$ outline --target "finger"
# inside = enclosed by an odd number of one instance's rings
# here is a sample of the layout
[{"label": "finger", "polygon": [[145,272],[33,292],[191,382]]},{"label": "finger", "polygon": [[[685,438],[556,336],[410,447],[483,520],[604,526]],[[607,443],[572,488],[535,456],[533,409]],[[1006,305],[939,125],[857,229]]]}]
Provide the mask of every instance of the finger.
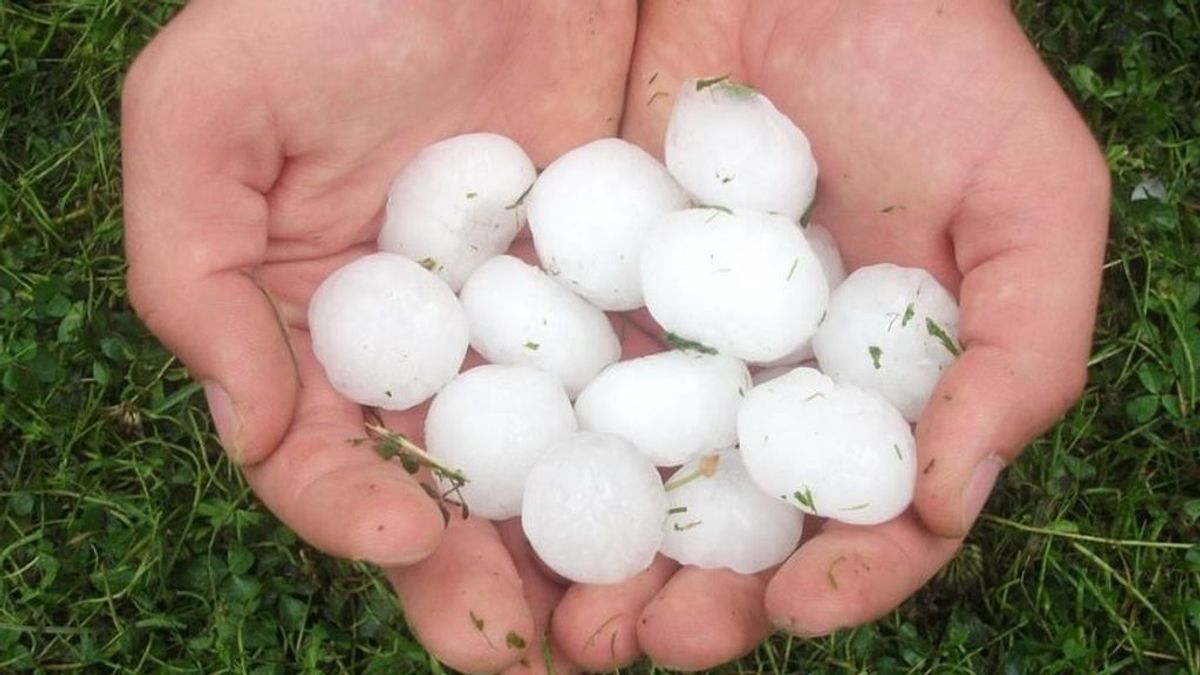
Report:
[{"label": "finger", "polygon": [[764,606],[764,595],[769,574],[744,575],[723,569],[705,569],[687,566],[679,570],[646,607],[638,624],[638,639],[643,649],[653,662],[673,670],[695,671],[707,669],[734,660],[751,651],[772,632]]},{"label": "finger", "polygon": [[1102,270],[1108,210],[1108,173],[1096,145],[1070,105],[1047,74],[1048,97],[1057,104],[1017,126],[984,168],[953,221],[951,232],[958,265],[964,274],[960,288],[960,338],[967,349],[941,380],[916,429],[920,471],[916,496],[916,508],[930,529],[946,536],[963,537],[977,516],[1002,466],[1014,459],[1026,443],[1061,417],[1077,398],[1084,387]]},{"label": "finger", "polygon": [[244,74],[253,69],[237,60],[242,51],[219,35],[213,40],[200,39],[188,26],[199,14],[185,11],[139,58],[127,77],[122,103],[122,149],[129,295],[132,305],[151,331],[181,360],[204,386],[215,426],[233,460],[248,463],[260,462],[279,442],[288,427],[295,402],[297,381],[284,331],[269,298],[246,272],[263,260],[267,239],[267,204],[263,194],[278,175],[281,155],[267,108]]},{"label": "finger", "polygon": [[609,585],[577,584],[569,588],[554,614],[552,633],[568,657],[588,671],[608,671],[628,665],[642,655],[637,637],[638,621],[644,607],[668,580],[679,566],[674,562],[660,554],[648,569],[621,584]]},{"label": "finger", "polygon": [[316,547],[338,557],[364,560],[382,565],[404,564],[425,557],[437,546],[443,527],[441,514],[417,483],[397,463],[384,460],[370,443],[354,443],[365,436],[361,409],[334,391],[313,356],[306,333],[294,331],[296,359],[302,384],[292,426],[276,451],[258,464],[244,467],[244,475],[263,503],[297,534]]},{"label": "finger", "polygon": [[524,585],[525,599],[533,615],[535,635],[528,645],[524,657],[515,665],[505,670],[505,675],[539,675],[545,673],[563,674],[580,672],[578,666],[571,662],[550,635],[550,621],[554,611],[566,590],[566,586],[543,574],[538,564],[538,560],[523,532],[519,518],[513,518],[495,524],[497,529],[515,565]]},{"label": "finger", "polygon": [[880,617],[897,606],[928,581],[953,555],[961,542],[941,537],[926,530],[912,511],[884,524],[867,527],[828,522],[823,531],[805,544],[779,569],[766,588],[765,601],[766,612],[772,624],[795,635],[806,636],[824,635],[841,628],[860,625]]},{"label": "finger", "polygon": [[408,624],[421,643],[435,658],[455,669],[466,672],[497,672],[517,663],[525,654],[525,645],[536,642],[534,620],[524,596],[521,578],[497,531],[489,521],[473,517],[464,520],[455,515],[451,520],[440,545],[431,555],[414,565],[384,569],[399,597]]}]

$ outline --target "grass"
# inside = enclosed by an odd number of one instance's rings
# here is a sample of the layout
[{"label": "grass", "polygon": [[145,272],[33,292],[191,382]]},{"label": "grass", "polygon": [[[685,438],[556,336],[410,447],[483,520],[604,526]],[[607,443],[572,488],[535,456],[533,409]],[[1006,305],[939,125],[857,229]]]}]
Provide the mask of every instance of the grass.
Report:
[{"label": "grass", "polygon": [[[144,0],[14,0],[0,6],[0,672],[76,670],[226,672],[429,672],[436,667],[406,631],[398,606],[380,577],[367,567],[329,559],[302,545],[262,509],[217,449],[196,384],[132,317],[123,290],[115,92],[129,60],[176,6]],[[958,559],[918,595],[877,623],[813,641],[776,639],[722,672],[815,672],[1200,673],[1200,480],[1197,363],[1200,358],[1200,77],[1200,20],[1194,3],[1178,0],[1023,0],[1017,4],[1032,37],[1101,140],[1114,175],[1113,227],[1089,385],[1081,402],[1004,476],[986,514]],[[1130,200],[1131,190],[1148,177],[1162,182],[1163,199]],[[660,672],[643,664],[632,672]]]}]

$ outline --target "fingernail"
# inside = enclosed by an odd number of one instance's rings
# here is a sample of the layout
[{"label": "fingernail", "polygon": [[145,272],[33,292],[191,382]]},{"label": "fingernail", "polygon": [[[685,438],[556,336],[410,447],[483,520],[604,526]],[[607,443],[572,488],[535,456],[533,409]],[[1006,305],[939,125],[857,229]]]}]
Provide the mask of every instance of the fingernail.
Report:
[{"label": "fingernail", "polygon": [[777,633],[803,638],[809,638],[816,637],[830,633],[831,631],[815,631],[799,623],[794,617],[786,616],[782,617],[770,617],[770,620]]},{"label": "fingernail", "polygon": [[238,438],[239,423],[231,400],[228,394],[220,384],[214,381],[206,381],[203,386],[209,411],[222,446],[236,463],[240,455],[240,451],[237,444]]},{"label": "fingernail", "polygon": [[1003,459],[995,455],[991,455],[980,462],[975,469],[973,474],[964,489],[961,502],[961,531],[965,534],[971,527],[977,518],[991,493],[999,474],[1004,467]]}]

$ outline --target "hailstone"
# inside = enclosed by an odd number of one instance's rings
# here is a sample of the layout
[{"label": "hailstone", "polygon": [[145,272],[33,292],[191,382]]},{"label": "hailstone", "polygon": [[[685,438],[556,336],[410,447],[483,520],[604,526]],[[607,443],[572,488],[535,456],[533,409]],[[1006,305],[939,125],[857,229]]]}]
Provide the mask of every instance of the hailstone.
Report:
[{"label": "hailstone", "polygon": [[665,139],[665,160],[670,172],[698,203],[779,213],[794,222],[799,220],[813,200],[817,176],[817,166],[805,134],[763,95],[751,88],[724,78],[688,79],[684,82],[669,119]]},{"label": "hailstone", "polygon": [[675,335],[747,361],[766,362],[788,355],[812,336],[825,309],[829,290],[822,268],[799,227],[782,216],[750,211],[709,208],[698,208],[672,213],[658,222],[647,236],[641,259],[641,276],[647,308],[659,324]]},{"label": "hailstone", "polygon": [[661,216],[689,206],[688,197],[660,163],[636,145],[617,138],[603,138],[571,150],[549,164],[535,182],[527,200],[529,225],[541,265],[550,275],[603,310],[630,310],[643,305],[638,264],[642,242],[649,227]]},{"label": "hailstone", "polygon": [[746,469],[756,484],[769,494],[805,512],[854,524],[877,524],[899,515],[912,501],[916,478],[916,448],[910,426],[898,411],[878,394],[850,385],[839,385],[814,369],[801,367],[752,389],[738,415],[739,444]]},{"label": "hailstone", "polygon": [[831,295],[827,315],[814,338],[814,350],[822,370],[839,381],[878,391],[910,421],[918,420],[944,369],[953,362],[960,350],[957,340],[958,308],[954,298],[926,270],[879,264],[855,270]]},{"label": "hailstone", "polygon": [[519,515],[525,479],[535,462],[557,441],[576,431],[577,423],[569,400],[559,380],[553,375],[526,365],[487,364],[465,371],[449,382],[434,398],[425,421],[426,450],[440,461],[462,472],[469,480],[459,491],[471,512],[490,519],[505,519]]},{"label": "hailstone", "polygon": [[581,428],[621,435],[658,466],[677,466],[704,452],[731,446],[736,442],[736,411],[751,385],[748,369],[740,360],[724,355],[710,355],[691,351],[673,350],[609,365],[579,395],[575,407]]},{"label": "hailstone", "polygon": [[[831,232],[821,225],[811,224],[804,230],[805,237],[819,262],[831,292],[843,281],[846,275],[843,262]],[[786,366],[788,371],[797,365],[815,359],[811,337],[790,353],[780,358],[767,362],[760,362],[753,364],[769,368]]]},{"label": "hailstone", "polygon": [[578,432],[558,442],[537,463],[527,477],[522,508],[522,526],[531,545],[542,561],[559,574],[580,583],[609,584],[622,582],[644,570],[650,565],[661,543],[668,507],[660,476],[652,464],[626,441],[618,436],[593,432]]},{"label": "hailstone", "polygon": [[802,532],[803,516],[800,511],[761,491],[750,478],[736,449],[728,449],[718,453],[702,455],[675,472],[667,482],[669,507],[661,553],[681,563],[706,568],[727,568],[742,574],[752,574],[782,562],[795,550]]},{"label": "hailstone", "polygon": [[491,259],[479,267],[463,287],[460,297],[470,325],[470,344],[488,361],[494,363],[524,363],[557,375],[572,398],[603,368],[620,357],[620,342],[604,313],[551,279],[539,269],[511,256],[502,255]]},{"label": "hailstone", "polygon": [[357,259],[333,272],[316,289],[308,306],[308,321],[313,351],[334,389],[357,403],[393,410],[408,409],[428,399],[458,372],[466,353],[469,329],[463,308],[448,286],[435,275],[403,256],[389,253],[376,253]]},{"label": "hailstone", "polygon": [[378,240],[380,250],[404,254],[437,274],[457,292],[475,267],[509,247],[524,222],[522,198],[536,179],[536,170],[526,153],[512,140],[493,133],[474,133],[451,137],[428,146],[415,155],[394,180],[389,191],[385,218]]}]

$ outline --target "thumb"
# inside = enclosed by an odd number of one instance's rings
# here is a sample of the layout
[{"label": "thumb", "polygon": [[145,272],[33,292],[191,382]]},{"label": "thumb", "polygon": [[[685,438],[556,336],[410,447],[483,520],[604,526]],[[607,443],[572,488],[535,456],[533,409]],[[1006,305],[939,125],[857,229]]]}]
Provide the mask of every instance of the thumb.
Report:
[{"label": "thumb", "polygon": [[[272,301],[247,273],[262,262],[267,240],[267,204],[262,192],[273,182],[279,164],[270,117],[244,73],[253,71],[220,54],[240,54],[238,49],[219,50],[188,29],[195,17],[185,10],[140,56],[126,80],[122,103],[122,138],[129,300],[146,325],[204,385],[216,429],[234,461],[258,463],[277,446],[290,423],[297,393],[297,376],[286,338]],[[213,58],[196,61],[194,53],[213,53]]]},{"label": "thumb", "polygon": [[960,288],[960,337],[966,349],[938,384],[916,428],[919,467],[915,506],[927,528],[946,537],[963,537],[978,516],[1002,467],[1016,458],[1026,444],[1060,418],[1078,398],[1084,386],[1102,268],[1109,198],[1108,169],[1084,126],[1064,98],[1052,123],[1022,125],[982,171],[950,227],[955,255],[964,274]]}]

